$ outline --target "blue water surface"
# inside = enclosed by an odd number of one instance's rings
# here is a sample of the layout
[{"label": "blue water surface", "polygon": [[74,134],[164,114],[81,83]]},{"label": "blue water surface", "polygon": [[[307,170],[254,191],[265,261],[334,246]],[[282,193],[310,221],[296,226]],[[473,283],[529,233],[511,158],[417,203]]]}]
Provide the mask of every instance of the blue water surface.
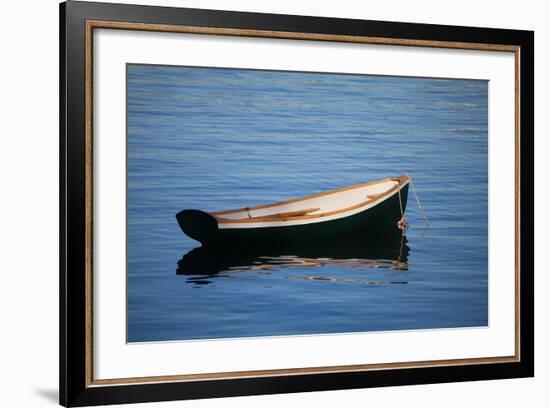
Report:
[{"label": "blue water surface", "polygon": [[[128,186],[127,203],[128,227],[128,338],[129,342],[310,334],[484,326],[488,324],[487,196],[488,170],[488,86],[487,81],[419,78],[143,65],[127,65]],[[210,269],[207,257],[200,258],[191,275],[178,272],[178,261],[201,244],[182,234],[174,215],[182,209],[221,210],[283,200],[406,173],[410,173],[431,225],[427,230],[411,190],[406,215],[411,226],[404,240],[392,251],[351,252],[340,258],[337,252],[297,253],[264,256],[260,253],[229,260]]]}]

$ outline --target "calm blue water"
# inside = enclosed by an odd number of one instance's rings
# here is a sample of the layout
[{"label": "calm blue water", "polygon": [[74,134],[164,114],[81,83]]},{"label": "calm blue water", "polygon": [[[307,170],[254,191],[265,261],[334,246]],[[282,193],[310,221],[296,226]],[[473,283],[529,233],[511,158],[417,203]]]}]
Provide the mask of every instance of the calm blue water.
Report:
[{"label": "calm blue water", "polygon": [[[128,341],[148,341],[482,326],[488,324],[487,197],[487,120],[488,90],[486,81],[431,79],[223,69],[128,65]],[[427,230],[410,190],[406,216],[411,226],[404,240],[369,247],[359,243],[335,243],[333,248],[303,248],[291,254],[233,254],[211,262],[211,256],[195,249],[201,245],[181,233],[174,216],[181,209],[221,210],[277,201],[406,173],[411,175],[431,224]],[[184,265],[192,258],[191,274]]]}]

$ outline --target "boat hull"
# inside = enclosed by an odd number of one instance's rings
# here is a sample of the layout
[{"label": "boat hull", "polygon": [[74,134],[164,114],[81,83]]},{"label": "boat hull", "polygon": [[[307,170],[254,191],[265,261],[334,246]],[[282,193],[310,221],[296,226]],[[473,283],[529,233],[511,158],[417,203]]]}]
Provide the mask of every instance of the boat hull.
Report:
[{"label": "boat hull", "polygon": [[377,239],[380,235],[401,233],[397,225],[406,209],[408,192],[408,183],[400,189],[400,194],[396,192],[376,205],[358,213],[341,218],[297,225],[244,228],[220,228],[215,218],[201,211],[191,210],[184,210],[176,215],[179,225],[186,234],[200,242],[205,246],[238,246],[247,247],[254,246],[277,245],[284,243],[297,243],[306,241],[333,240],[345,237],[359,237]]}]

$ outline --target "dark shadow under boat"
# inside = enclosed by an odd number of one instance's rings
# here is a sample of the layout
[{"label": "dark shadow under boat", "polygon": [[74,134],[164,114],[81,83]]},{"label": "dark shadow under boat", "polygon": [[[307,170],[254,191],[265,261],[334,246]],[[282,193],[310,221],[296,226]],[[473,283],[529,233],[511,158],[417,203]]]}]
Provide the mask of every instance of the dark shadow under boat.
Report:
[{"label": "dark shadow under boat", "polygon": [[[363,269],[382,269],[380,279],[373,280],[366,276],[362,283],[408,283],[403,279],[408,270],[408,259],[409,251],[406,236],[401,234],[394,234],[377,241],[362,239],[306,242],[300,244],[282,243],[263,248],[257,245],[252,247],[200,247],[192,249],[178,261],[176,274],[188,276],[188,283],[204,284],[211,283],[211,278],[224,277],[238,277],[240,272],[254,272],[258,274],[280,271],[289,268],[318,268],[315,275],[309,274],[299,278],[307,280],[321,280],[343,282],[358,280],[355,273],[353,278],[347,278],[345,273],[329,276],[320,273],[323,268],[331,266],[343,271],[357,271]],[[395,276],[402,279],[388,279]]]}]

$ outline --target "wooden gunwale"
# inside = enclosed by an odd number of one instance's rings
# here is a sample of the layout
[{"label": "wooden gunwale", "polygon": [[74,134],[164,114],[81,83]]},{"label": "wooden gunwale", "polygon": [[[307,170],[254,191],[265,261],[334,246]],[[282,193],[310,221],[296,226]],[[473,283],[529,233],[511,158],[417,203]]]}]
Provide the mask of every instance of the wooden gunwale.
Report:
[{"label": "wooden gunwale", "polygon": [[[400,189],[410,180],[410,176],[401,176],[397,177],[393,177],[334,190],[319,193],[303,197],[280,202],[244,208],[210,213],[210,215],[214,216],[219,224],[239,223],[270,222],[280,222],[319,218],[338,214],[356,209],[378,200],[384,199],[390,196],[395,192]],[[289,217],[284,218],[280,217],[269,217],[269,216],[253,218],[233,219],[227,219],[218,217],[217,215],[248,211],[267,208],[288,204],[328,195],[372,185],[383,183],[390,181],[398,181],[398,184],[389,189],[385,192],[381,194],[352,206],[336,210],[323,213]]]}]

